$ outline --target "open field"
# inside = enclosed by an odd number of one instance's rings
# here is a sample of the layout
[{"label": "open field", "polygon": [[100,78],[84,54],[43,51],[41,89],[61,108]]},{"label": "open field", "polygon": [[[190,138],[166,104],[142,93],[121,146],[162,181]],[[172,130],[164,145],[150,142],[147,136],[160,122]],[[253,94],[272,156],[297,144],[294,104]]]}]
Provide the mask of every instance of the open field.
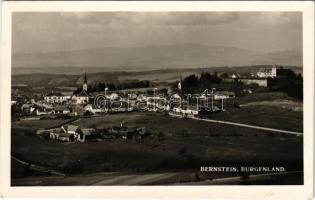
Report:
[{"label": "open field", "polygon": [[[223,166],[283,166],[289,171],[303,169],[303,137],[298,137],[239,127],[216,124],[188,119],[179,119],[155,113],[134,112],[108,115],[94,118],[85,118],[74,123],[83,127],[92,127],[103,128],[124,122],[131,126],[146,126],[148,131],[152,134],[163,133],[166,137],[162,140],[155,140],[151,137],[145,138],[142,142],[126,141],[121,139],[105,140],[98,142],[74,143],[58,143],[23,134],[23,128],[16,130],[17,126],[26,124],[15,124],[12,130],[12,154],[24,160],[57,170],[62,170],[79,161],[77,173],[86,174],[100,172],[150,172],[199,171],[200,166],[212,166],[216,165]],[[12,172],[17,178],[24,174],[18,175],[14,168]]]},{"label": "open field", "polygon": [[[239,97],[235,99],[228,99],[225,103],[226,112],[214,113],[208,116],[210,119],[227,121],[239,123],[243,123],[251,125],[262,126],[272,128],[281,129],[289,131],[303,132],[303,102],[287,96],[286,94],[279,92],[270,92],[266,93],[262,93],[250,94]],[[235,102],[241,106],[237,107],[233,106]],[[220,101],[216,105],[219,107],[221,107]]]},{"label": "open field", "polygon": [[241,105],[242,107],[247,106],[264,106],[279,107],[281,108],[290,110],[299,112],[303,111],[303,105],[302,103],[288,100],[275,100],[273,101],[261,101],[249,103]]},{"label": "open field", "polygon": [[55,127],[59,125],[67,122],[72,120],[66,119],[49,119],[45,120],[35,120],[17,121],[13,122],[11,125],[12,128],[22,128],[34,130],[39,129],[43,129],[53,127]]},{"label": "open field", "polygon": [[283,100],[294,101],[298,103],[302,103],[302,101],[300,100],[298,100],[292,97],[289,97],[286,93],[280,92],[262,92],[258,93],[248,94],[243,96],[237,97],[236,101],[240,104],[244,104],[252,102],[264,101],[268,101]]},{"label": "open field", "polygon": [[258,105],[260,106],[249,106],[238,108],[231,108],[227,109],[227,111],[219,113],[212,114],[209,119],[214,119],[219,120],[235,122],[239,123],[243,123],[251,125],[262,126],[266,127],[271,128],[281,129],[289,131],[303,132],[303,112],[296,112],[290,111],[286,109],[276,107],[266,106]]},{"label": "open field", "polygon": [[[39,138],[26,133],[30,133],[42,128],[47,128],[65,123],[69,120],[54,120],[20,121],[12,122],[11,136],[12,142],[12,155],[24,161],[41,166],[67,174],[66,178],[50,176],[36,173],[26,174],[24,168],[12,161],[12,169],[13,185],[89,185],[94,184],[98,185],[125,184],[173,184],[192,181],[196,184],[210,184],[206,179],[219,178],[230,176],[238,176],[238,173],[209,173],[197,176],[202,180],[196,180],[195,173],[199,171],[201,166],[282,166],[288,171],[303,171],[303,136],[297,136],[224,124],[220,124],[190,119],[183,119],[158,113],[146,112],[131,112],[129,113],[116,113],[107,115],[84,118],[71,123],[83,127],[91,127],[101,129],[122,124],[139,127],[144,126],[151,135],[139,142],[120,139],[106,139],[96,142],[74,143],[60,143]],[[228,100],[226,112],[213,113],[206,118],[234,122],[292,131],[303,132],[303,112],[295,111],[275,105],[261,104],[261,102],[290,101],[294,106],[303,104],[280,93],[262,93],[260,94],[248,95]],[[299,175],[295,180],[294,175],[289,175],[291,184],[303,184],[303,176]],[[233,101],[249,105],[242,107],[233,107]],[[164,136],[158,140],[155,136],[160,134]],[[134,178],[140,182],[133,181]]]}]

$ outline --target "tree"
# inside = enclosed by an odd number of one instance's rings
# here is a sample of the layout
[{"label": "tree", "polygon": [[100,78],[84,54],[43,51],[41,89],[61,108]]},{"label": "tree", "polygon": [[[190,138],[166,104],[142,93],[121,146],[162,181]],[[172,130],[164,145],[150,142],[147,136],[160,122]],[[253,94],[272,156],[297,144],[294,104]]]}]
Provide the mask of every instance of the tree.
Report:
[{"label": "tree", "polygon": [[228,78],[228,74],[226,73],[224,73],[220,75],[220,78],[225,79],[223,78]]},{"label": "tree", "polygon": [[207,72],[202,72],[200,77],[198,80],[198,77],[194,74],[187,77],[182,81],[182,90],[187,93],[192,93],[205,91],[203,90],[208,89],[212,88],[213,84],[220,84],[222,81],[223,80],[219,77],[218,76],[216,72],[212,74],[211,74]]},{"label": "tree", "polygon": [[303,78],[301,74],[295,74],[293,70],[280,68],[279,70],[278,68],[277,75],[279,75],[275,78],[268,78],[268,87],[270,91],[279,91],[284,92],[290,96],[293,97],[300,99],[303,99]]},{"label": "tree", "polygon": [[182,90],[187,93],[192,93],[196,92],[196,91],[199,86],[199,82],[198,77],[194,74],[192,75],[191,75],[185,78],[184,79],[182,83]]}]

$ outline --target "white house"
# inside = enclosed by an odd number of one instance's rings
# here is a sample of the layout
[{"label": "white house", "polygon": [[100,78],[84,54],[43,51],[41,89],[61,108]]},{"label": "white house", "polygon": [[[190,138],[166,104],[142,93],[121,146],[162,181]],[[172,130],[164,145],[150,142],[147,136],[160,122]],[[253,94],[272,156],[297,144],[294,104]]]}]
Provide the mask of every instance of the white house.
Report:
[{"label": "white house", "polygon": [[112,94],[108,95],[108,98],[111,100],[118,100],[119,99],[119,95],[116,93],[110,93]]},{"label": "white house", "polygon": [[182,114],[186,115],[190,115],[195,116],[193,115],[198,115],[199,111],[198,113],[198,110],[186,109],[187,110],[182,110]]},{"label": "white house", "polygon": [[266,68],[260,69],[257,73],[257,77],[262,78],[269,78],[269,77],[273,78],[277,76],[277,69],[274,65],[271,69],[269,68],[270,69]]},{"label": "white house", "polygon": [[234,92],[226,91],[219,91],[215,93],[214,96],[214,100],[218,100],[230,98],[235,98],[235,94]]},{"label": "white house", "polygon": [[57,114],[66,114],[70,113],[70,109],[68,107],[64,106],[59,106],[54,108],[54,113]]},{"label": "white house", "polygon": [[63,126],[61,126],[61,128],[52,129],[50,133],[50,138],[56,140],[62,141],[64,142],[77,141],[84,142],[89,138],[93,138],[97,137],[97,133],[95,129],[93,128],[86,128],[82,129],[78,126],[73,125],[69,125],[65,127]]},{"label": "white house", "polygon": [[85,110],[83,111],[88,111],[94,114],[94,113],[98,113],[105,112],[105,109],[95,108],[91,105],[93,104],[87,104],[83,109]]},{"label": "white house", "polygon": [[71,98],[74,102],[76,104],[84,104],[89,103],[89,100],[90,96],[86,91],[82,90],[79,94],[74,94]]},{"label": "white house", "polygon": [[56,103],[62,103],[67,101],[71,99],[71,96],[66,95],[68,96],[66,96],[60,93],[54,92],[48,94],[44,97],[44,101],[47,103],[53,104]]},{"label": "white house", "polygon": [[61,127],[66,133],[71,134],[77,134],[78,129],[79,131],[79,126],[73,125],[68,125],[66,130],[63,126]]}]

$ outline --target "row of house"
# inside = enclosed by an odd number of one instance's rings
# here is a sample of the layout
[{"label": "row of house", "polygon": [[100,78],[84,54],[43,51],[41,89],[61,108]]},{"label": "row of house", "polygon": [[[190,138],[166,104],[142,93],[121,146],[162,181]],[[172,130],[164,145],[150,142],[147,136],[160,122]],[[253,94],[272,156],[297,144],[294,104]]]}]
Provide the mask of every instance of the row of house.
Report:
[{"label": "row of house", "polygon": [[72,125],[61,126],[60,128],[55,128],[47,130],[37,130],[36,135],[42,138],[48,138],[55,141],[64,142],[84,142],[96,139],[103,138],[121,138],[126,140],[129,139],[140,140],[149,135],[145,127],[137,127],[125,126],[121,124],[121,126],[113,126],[109,127],[102,133],[97,130],[93,128],[81,128],[80,126]]},{"label": "row of house", "polygon": [[82,128],[78,126],[74,125],[67,125],[65,126],[61,126],[60,128],[56,128],[47,130],[37,130],[36,134],[41,137],[47,137],[53,140],[59,141],[62,142],[76,142],[74,141],[84,142],[88,140],[93,139],[98,137],[98,132],[93,128]]},{"label": "row of house", "polygon": [[76,104],[85,104],[89,102],[90,94],[88,93],[87,78],[86,74],[85,74],[83,83],[82,88],[82,89],[79,93],[71,95],[65,95],[61,93],[57,92],[52,92],[46,95],[44,98],[45,103],[54,104],[62,103],[71,101],[72,102]]},{"label": "row of house", "polygon": [[47,94],[44,98],[44,102],[50,104],[62,104],[66,102],[70,102],[76,104],[85,104],[89,102],[89,98],[91,97],[87,92],[87,91],[82,90],[79,94],[69,95],[65,95],[61,93],[54,92]]},{"label": "row of house", "polygon": [[[92,114],[108,112],[108,111],[121,112],[130,111],[134,110],[134,107],[145,107],[151,111],[155,111],[159,109],[166,111],[170,111],[173,103],[182,102],[188,98],[177,94],[173,94],[170,99],[168,99],[162,96],[148,97],[144,95],[140,95],[133,100],[123,98],[121,102],[116,102],[116,105],[114,102],[108,103],[106,107],[97,107],[94,103],[76,104],[50,104],[34,102],[24,104],[21,106],[21,110],[30,115],[47,115],[51,114],[70,115],[74,116],[81,115],[88,113]],[[213,96],[213,100],[217,100],[216,101],[229,98],[235,98],[235,92],[225,91],[216,91]],[[193,94],[190,98],[194,99],[198,99],[199,102],[212,100],[212,96],[209,94]],[[140,106],[139,101],[141,104]]]},{"label": "row of house", "polygon": [[278,75],[277,70],[278,72],[278,68],[275,64],[271,67],[260,68],[256,73],[250,73],[250,75],[243,75],[243,76],[237,73],[232,74],[229,78],[223,78],[224,82],[231,82],[240,81],[245,84],[247,85],[256,84],[261,87],[266,87],[268,86],[268,82],[267,79],[270,78],[276,78]]},{"label": "row of house", "polygon": [[35,115],[39,116],[41,115],[58,114],[69,114],[71,111],[69,107],[65,106],[57,106],[53,107],[45,104],[31,103],[26,103],[21,106],[21,111],[29,115]]},{"label": "row of house", "polygon": [[[85,74],[82,89],[79,93],[72,94],[65,94],[58,92],[52,92],[48,94],[44,97],[44,104],[52,105],[54,107],[47,109],[44,107],[38,107],[35,115],[54,114],[67,114],[80,115],[85,112],[88,112],[93,114],[97,113],[106,112],[106,108],[98,108],[95,104],[94,100],[95,97],[88,93],[87,78]],[[169,100],[182,100],[182,97],[178,94],[174,94],[168,98],[161,96],[147,96],[144,94],[134,92],[121,96],[117,93],[105,94],[105,98],[108,100],[113,100],[118,101],[122,100],[129,103],[116,109],[110,108],[110,110],[117,111],[131,111],[136,104],[137,101],[146,102],[146,105],[149,110],[163,109],[164,110],[170,110]],[[235,94],[233,92],[225,91],[215,91],[213,99],[218,100],[235,97]],[[213,97],[202,95],[197,95],[191,95],[198,98],[203,99],[211,98]],[[32,111],[29,113],[33,113]]]}]

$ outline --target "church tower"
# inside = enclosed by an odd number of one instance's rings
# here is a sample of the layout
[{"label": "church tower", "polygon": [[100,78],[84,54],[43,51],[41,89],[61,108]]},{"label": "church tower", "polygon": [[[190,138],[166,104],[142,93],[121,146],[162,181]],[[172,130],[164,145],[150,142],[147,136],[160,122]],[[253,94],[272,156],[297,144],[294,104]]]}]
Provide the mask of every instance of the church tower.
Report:
[{"label": "church tower", "polygon": [[181,92],[182,88],[182,75],[180,75],[180,81],[178,83],[178,88]]},{"label": "church tower", "polygon": [[87,92],[88,87],[87,84],[87,78],[86,73],[85,73],[83,85],[82,90],[83,88],[83,91]]}]

